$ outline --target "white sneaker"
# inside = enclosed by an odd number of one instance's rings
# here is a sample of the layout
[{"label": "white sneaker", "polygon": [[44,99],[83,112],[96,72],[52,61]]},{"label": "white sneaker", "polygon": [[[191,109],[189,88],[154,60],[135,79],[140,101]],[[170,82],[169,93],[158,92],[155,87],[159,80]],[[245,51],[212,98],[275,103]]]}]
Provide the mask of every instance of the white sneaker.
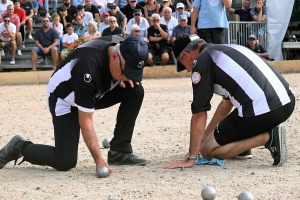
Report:
[{"label": "white sneaker", "polygon": [[10,65],[15,65],[15,60],[11,60],[10,63]]},{"label": "white sneaker", "polygon": [[21,50],[18,50],[17,53],[17,55],[22,56],[22,54]]},{"label": "white sneaker", "polygon": [[28,37],[30,40],[33,40],[33,38],[31,34],[29,34]]},{"label": "white sneaker", "polygon": [[2,50],[1,55],[1,56],[5,56],[4,50]]},{"label": "white sneaker", "polygon": [[48,12],[46,15],[47,18],[51,18],[51,16]]},{"label": "white sneaker", "polygon": [[22,48],[25,48],[25,44],[23,42],[22,44]]}]

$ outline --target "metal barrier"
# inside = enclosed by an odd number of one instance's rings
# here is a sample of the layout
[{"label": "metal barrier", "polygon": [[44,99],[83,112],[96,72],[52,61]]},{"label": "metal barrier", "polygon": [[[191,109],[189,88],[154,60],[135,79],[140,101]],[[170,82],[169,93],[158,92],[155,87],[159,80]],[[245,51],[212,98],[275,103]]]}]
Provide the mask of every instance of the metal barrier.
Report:
[{"label": "metal barrier", "polygon": [[253,22],[229,21],[229,30],[228,28],[225,34],[225,43],[233,44],[237,44],[245,46],[247,44],[247,40],[249,36],[250,35],[254,35],[262,46],[266,49],[267,49],[267,24],[264,22]]}]

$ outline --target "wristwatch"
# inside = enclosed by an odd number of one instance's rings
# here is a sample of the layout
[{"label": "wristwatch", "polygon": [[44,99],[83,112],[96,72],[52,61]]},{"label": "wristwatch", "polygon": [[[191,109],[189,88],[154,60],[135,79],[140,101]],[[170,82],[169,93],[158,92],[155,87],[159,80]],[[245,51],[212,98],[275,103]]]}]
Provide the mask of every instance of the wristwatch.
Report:
[{"label": "wristwatch", "polygon": [[186,158],[188,160],[197,160],[197,156],[198,158],[197,154],[196,156],[192,156],[189,152]]}]

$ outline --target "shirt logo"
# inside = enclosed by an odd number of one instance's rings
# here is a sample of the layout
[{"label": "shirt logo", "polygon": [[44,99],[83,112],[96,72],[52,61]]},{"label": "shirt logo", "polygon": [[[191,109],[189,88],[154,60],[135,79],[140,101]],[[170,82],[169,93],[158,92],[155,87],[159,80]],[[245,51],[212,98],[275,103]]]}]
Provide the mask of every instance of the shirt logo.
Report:
[{"label": "shirt logo", "polygon": [[84,81],[88,83],[92,80],[92,76],[90,74],[86,73],[84,76]]},{"label": "shirt logo", "polygon": [[199,83],[201,79],[201,75],[197,72],[193,72],[191,79],[193,84],[195,84]]},{"label": "shirt logo", "polygon": [[137,66],[139,68],[143,68],[144,64],[144,61],[140,61]]},{"label": "shirt logo", "polygon": [[194,60],[192,66],[193,69],[197,63],[197,60]]}]

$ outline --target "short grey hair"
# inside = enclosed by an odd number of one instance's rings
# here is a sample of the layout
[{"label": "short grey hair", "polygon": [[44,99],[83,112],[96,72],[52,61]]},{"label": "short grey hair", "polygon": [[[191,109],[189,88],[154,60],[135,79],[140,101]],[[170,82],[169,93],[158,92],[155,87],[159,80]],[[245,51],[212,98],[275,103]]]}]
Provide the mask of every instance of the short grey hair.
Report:
[{"label": "short grey hair", "polygon": [[169,7],[165,7],[163,10],[163,14],[166,10],[170,10],[168,11],[172,12],[172,9]]},{"label": "short grey hair", "polygon": [[137,24],[133,24],[131,27],[131,31],[136,30],[140,30],[140,28]]},{"label": "short grey hair", "polygon": [[[178,57],[182,57],[183,56],[182,53],[185,52],[190,52],[195,50],[199,47],[199,43],[200,44],[206,43],[205,40],[198,38],[200,39],[196,39],[190,42],[182,51],[179,55]],[[196,36],[198,35],[195,34],[191,35],[190,36],[190,37],[194,35]]]},{"label": "short grey hair", "polygon": [[121,62],[125,62],[125,61],[120,51],[120,43],[119,43],[115,45],[111,51],[110,54],[116,53],[120,56],[121,60]]},{"label": "short grey hair", "polygon": [[160,19],[160,15],[156,13],[154,13],[153,15],[152,13],[151,19],[155,18],[156,16],[159,20]]},{"label": "short grey hair", "polygon": [[112,19],[116,21],[118,20],[113,16],[110,16],[109,19],[110,20]]}]

